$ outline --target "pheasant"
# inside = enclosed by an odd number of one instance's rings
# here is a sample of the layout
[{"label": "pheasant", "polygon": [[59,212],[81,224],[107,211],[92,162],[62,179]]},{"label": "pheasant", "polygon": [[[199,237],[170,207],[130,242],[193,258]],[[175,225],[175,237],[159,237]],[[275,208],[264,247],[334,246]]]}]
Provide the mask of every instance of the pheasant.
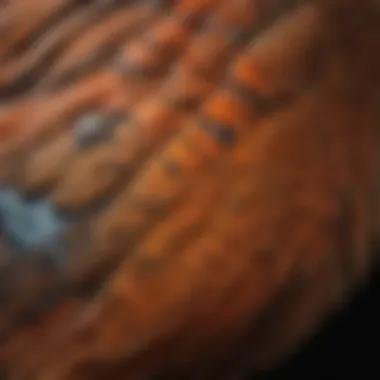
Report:
[{"label": "pheasant", "polygon": [[326,0],[304,1],[282,0],[2,0],[0,6],[0,372],[2,380],[61,380],[240,379],[280,365],[296,352],[367,282],[378,262],[375,252],[379,236],[379,174],[378,156],[380,32],[380,6],[378,0]]}]

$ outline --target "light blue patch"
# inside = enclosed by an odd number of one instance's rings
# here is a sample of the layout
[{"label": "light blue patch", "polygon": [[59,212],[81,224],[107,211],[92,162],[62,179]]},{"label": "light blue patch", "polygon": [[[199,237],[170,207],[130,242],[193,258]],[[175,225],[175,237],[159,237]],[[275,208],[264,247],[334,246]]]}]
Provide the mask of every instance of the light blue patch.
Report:
[{"label": "light blue patch", "polygon": [[0,231],[4,236],[6,243],[10,245],[12,253],[22,258],[37,251],[42,252],[49,255],[49,258],[59,265],[65,261],[66,251],[62,239],[62,235],[70,223],[69,218],[61,214],[54,206],[49,198],[42,198],[30,200],[22,197],[18,191],[11,187],[0,188]]},{"label": "light blue patch", "polygon": [[94,111],[81,116],[75,121],[73,128],[76,143],[81,147],[89,147],[106,141],[111,138],[116,128],[123,119],[124,118],[122,114],[117,112],[111,113],[103,113]]}]

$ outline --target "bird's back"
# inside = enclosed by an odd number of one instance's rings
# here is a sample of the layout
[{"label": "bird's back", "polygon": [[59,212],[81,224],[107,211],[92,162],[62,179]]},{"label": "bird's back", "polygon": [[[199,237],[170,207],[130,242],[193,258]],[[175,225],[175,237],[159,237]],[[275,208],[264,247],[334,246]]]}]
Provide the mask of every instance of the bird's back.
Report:
[{"label": "bird's back", "polygon": [[337,17],[327,1],[253,0],[99,0],[85,1],[63,0],[8,0],[0,9],[0,367],[6,380],[197,379],[240,379],[250,372],[274,366],[286,358],[316,331],[326,316],[338,308],[368,276],[375,261],[370,249],[376,231],[376,105],[380,18],[368,0],[346,19]]}]

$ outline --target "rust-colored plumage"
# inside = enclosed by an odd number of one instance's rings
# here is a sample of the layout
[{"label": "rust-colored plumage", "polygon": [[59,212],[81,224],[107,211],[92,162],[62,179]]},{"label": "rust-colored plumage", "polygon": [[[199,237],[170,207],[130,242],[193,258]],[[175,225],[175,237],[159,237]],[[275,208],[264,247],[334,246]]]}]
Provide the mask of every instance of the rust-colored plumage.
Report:
[{"label": "rust-colored plumage", "polygon": [[6,380],[197,379],[243,379],[246,374],[278,365],[303,344],[333,312],[367,280],[377,261],[371,249],[378,237],[378,124],[380,43],[380,7],[377,1],[203,0],[87,0],[9,0],[0,7],[0,371]]}]

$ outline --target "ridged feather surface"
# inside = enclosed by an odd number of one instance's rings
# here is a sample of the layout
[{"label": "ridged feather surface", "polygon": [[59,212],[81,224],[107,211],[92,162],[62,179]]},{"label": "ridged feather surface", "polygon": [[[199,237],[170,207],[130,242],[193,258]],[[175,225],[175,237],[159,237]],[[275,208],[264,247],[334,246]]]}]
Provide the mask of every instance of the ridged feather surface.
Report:
[{"label": "ridged feather surface", "polygon": [[10,0],[0,3],[0,368],[5,380],[198,379],[244,379],[246,374],[278,365],[314,333],[326,317],[340,306],[367,278],[376,260],[370,252],[377,228],[377,137],[379,90],[380,15],[376,1],[355,2],[267,0],[38,0]]}]

